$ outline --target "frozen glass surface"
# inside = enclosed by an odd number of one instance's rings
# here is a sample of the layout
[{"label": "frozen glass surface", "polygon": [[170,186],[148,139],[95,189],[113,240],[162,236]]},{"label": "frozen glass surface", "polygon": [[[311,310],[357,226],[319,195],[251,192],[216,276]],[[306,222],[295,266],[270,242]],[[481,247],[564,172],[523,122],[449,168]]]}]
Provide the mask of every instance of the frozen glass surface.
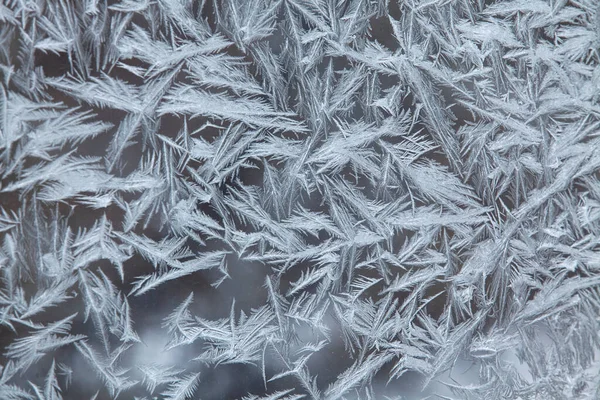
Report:
[{"label": "frozen glass surface", "polygon": [[600,105],[600,12],[595,0],[0,0],[0,400],[122,400],[471,399],[559,400],[600,398],[599,338],[600,326]]}]

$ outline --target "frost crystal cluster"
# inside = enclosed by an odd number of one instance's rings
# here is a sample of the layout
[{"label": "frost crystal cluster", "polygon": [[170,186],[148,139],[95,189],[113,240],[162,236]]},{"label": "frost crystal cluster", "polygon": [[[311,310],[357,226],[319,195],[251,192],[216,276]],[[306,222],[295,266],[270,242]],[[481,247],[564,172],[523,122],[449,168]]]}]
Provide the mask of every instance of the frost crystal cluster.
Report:
[{"label": "frost crystal cluster", "polygon": [[0,0],[0,400],[120,399],[171,400],[501,399],[538,400],[600,399],[600,5],[597,0]]}]

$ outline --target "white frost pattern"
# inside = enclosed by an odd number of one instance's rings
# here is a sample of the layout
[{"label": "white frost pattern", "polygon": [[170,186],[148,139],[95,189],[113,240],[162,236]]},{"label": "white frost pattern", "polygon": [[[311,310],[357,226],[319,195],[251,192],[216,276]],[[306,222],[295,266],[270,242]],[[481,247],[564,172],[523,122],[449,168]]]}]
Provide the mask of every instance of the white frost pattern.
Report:
[{"label": "white frost pattern", "polygon": [[589,0],[0,0],[0,400],[118,399],[160,400],[213,399],[275,400],[396,399],[600,399],[600,5]]}]

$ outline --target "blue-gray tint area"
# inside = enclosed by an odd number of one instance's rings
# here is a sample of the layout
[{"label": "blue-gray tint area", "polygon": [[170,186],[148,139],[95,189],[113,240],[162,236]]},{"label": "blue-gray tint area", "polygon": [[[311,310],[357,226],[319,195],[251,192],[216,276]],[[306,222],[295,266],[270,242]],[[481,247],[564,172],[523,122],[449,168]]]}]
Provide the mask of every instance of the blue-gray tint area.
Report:
[{"label": "blue-gray tint area", "polygon": [[600,399],[600,135],[600,10],[595,0],[0,0],[0,400],[122,400],[473,399]]}]

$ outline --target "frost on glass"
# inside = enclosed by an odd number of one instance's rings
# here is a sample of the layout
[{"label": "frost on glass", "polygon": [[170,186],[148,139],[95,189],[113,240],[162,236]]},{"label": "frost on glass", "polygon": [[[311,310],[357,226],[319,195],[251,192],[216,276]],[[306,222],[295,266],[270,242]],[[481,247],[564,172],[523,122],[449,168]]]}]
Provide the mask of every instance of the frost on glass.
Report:
[{"label": "frost on glass", "polygon": [[600,399],[600,59],[600,9],[597,0],[0,0],[0,400],[179,399],[295,400],[300,399]]}]

